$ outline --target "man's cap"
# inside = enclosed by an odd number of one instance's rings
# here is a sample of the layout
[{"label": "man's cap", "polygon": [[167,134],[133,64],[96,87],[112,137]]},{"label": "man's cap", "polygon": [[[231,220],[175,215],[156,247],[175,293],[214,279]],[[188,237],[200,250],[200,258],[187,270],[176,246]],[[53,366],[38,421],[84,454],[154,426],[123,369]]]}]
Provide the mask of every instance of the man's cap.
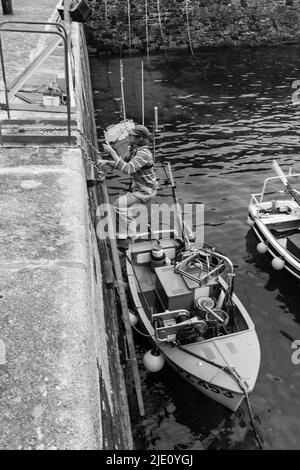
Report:
[{"label": "man's cap", "polygon": [[129,135],[132,135],[145,138],[151,138],[151,135],[149,131],[145,126],[137,124],[138,125],[135,125],[134,129],[129,129],[128,132]]}]

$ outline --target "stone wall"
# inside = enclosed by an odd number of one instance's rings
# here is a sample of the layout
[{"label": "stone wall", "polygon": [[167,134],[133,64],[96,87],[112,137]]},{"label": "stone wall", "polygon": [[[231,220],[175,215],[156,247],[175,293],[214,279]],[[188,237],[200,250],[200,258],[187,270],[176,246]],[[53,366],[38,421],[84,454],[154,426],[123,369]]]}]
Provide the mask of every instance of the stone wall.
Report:
[{"label": "stone wall", "polygon": [[[300,0],[152,0],[148,0],[148,43],[150,50],[157,50],[166,48],[183,48],[190,47],[188,29],[193,48],[212,46],[239,46],[276,45],[296,42],[300,40]],[[97,46],[98,53],[108,51],[117,53],[129,51],[131,45],[132,51],[146,50],[146,27],[145,0],[87,0],[92,10],[92,14],[86,26],[89,44]],[[130,33],[129,35],[128,4],[130,5]]]}]

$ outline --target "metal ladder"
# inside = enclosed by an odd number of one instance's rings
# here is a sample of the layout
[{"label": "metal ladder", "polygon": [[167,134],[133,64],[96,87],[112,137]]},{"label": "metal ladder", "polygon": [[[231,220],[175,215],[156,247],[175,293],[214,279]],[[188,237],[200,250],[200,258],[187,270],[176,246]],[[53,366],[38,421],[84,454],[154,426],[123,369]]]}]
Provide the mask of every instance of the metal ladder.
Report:
[{"label": "metal ladder", "polygon": [[[54,128],[45,127],[41,120],[34,121],[26,119],[20,121],[11,119],[11,111],[45,112],[50,113],[67,113],[67,141],[69,145],[76,143],[76,137],[71,135],[71,127],[77,124],[71,120],[71,114],[75,112],[75,107],[71,107],[70,86],[69,60],[68,51],[68,32],[65,26],[58,22],[39,22],[17,21],[5,21],[0,24],[0,57],[5,96],[5,103],[0,103],[0,109],[6,110],[8,119],[0,121],[0,145],[11,142],[25,144],[33,140],[36,142],[47,143],[53,141],[61,143],[66,140],[66,136],[58,135],[49,136],[49,132],[56,131],[56,133],[64,127],[62,119],[58,120],[47,120],[51,122]],[[66,106],[46,106],[42,104],[33,102],[27,97],[20,90],[26,81],[51,54],[61,42],[64,46],[64,64],[66,95]],[[47,34],[55,37],[52,40],[32,61],[11,83],[7,83],[1,33],[14,32]],[[30,130],[29,121],[31,125],[37,124],[41,126],[36,129],[40,133],[37,135],[26,135],[25,131],[26,127]],[[5,135],[3,128],[4,125],[13,126],[13,130],[12,135]],[[35,29],[41,25],[56,27],[56,30],[49,30]],[[10,102],[16,97],[25,102],[25,104],[15,104]],[[12,25],[26,25],[20,28]],[[47,133],[47,136],[42,134]]]}]

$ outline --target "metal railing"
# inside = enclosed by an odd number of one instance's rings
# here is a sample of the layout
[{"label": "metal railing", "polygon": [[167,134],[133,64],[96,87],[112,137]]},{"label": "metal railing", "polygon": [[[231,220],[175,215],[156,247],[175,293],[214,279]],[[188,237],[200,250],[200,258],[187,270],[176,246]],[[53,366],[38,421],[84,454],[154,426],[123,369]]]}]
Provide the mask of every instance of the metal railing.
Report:
[{"label": "metal railing", "polygon": [[[64,47],[64,61],[66,88],[66,99],[68,134],[69,145],[71,142],[71,102],[70,97],[69,74],[68,51],[68,34],[65,26],[60,23],[48,22],[13,21],[0,22],[0,56],[3,80],[5,91],[5,98],[6,104],[4,105],[0,103],[0,107],[7,110],[8,118],[10,120],[10,111],[12,107],[9,102],[9,92],[14,96],[25,81],[26,81],[35,70],[39,64],[43,62],[52,52],[52,47],[55,48],[59,43],[54,43],[40,53],[24,71],[9,85],[7,83],[1,33],[4,32],[13,32],[47,34],[56,35],[63,41]],[[42,25],[55,26],[59,31],[38,30],[32,28],[30,29],[6,27],[4,26],[9,24],[32,25]],[[46,106],[28,104],[23,109],[30,111],[53,112],[62,112],[56,107]]]}]

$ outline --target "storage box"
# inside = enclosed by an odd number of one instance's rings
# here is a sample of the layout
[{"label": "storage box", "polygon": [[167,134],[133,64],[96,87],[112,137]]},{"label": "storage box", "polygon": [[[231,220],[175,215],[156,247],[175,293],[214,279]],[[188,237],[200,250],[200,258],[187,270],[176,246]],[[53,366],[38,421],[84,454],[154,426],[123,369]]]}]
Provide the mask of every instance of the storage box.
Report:
[{"label": "storage box", "polygon": [[156,278],[156,288],[159,295],[160,296],[165,308],[169,310],[188,309],[192,307],[194,295],[192,290],[188,288],[181,275],[174,273],[174,266],[162,266],[164,267],[155,268]]},{"label": "storage box", "polygon": [[[90,10],[88,6],[84,0],[74,0],[70,2],[71,5],[70,10],[70,17],[72,21],[77,22],[84,22],[87,18],[89,14]],[[61,18],[64,19],[64,9],[63,0],[61,0],[57,5],[57,9]]]}]

